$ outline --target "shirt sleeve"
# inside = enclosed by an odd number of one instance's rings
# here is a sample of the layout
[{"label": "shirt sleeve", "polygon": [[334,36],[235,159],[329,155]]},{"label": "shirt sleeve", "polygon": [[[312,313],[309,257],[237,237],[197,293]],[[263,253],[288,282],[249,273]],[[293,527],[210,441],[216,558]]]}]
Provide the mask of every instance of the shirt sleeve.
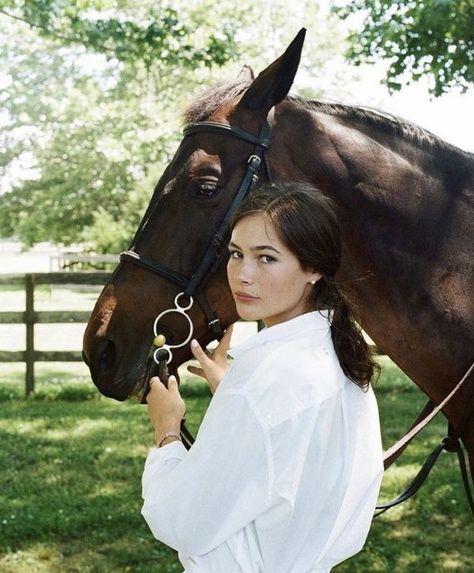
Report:
[{"label": "shirt sleeve", "polygon": [[151,451],[146,461],[142,481],[144,502],[142,514],[156,538],[176,550],[189,555],[200,555],[208,552],[227,540],[268,508],[270,504],[272,483],[272,467],[267,435],[246,395],[239,390],[216,392],[205,415],[195,442],[188,452],[180,442],[173,442],[161,448]]}]

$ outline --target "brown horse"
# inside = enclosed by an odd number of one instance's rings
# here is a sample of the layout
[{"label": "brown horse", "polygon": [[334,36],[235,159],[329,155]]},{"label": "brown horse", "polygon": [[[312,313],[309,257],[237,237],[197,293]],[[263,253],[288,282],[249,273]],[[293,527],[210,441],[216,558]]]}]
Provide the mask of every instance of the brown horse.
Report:
[{"label": "brown horse", "polygon": [[[249,158],[268,120],[272,131],[268,152],[262,147],[266,160],[259,170],[260,180],[307,181],[336,201],[343,230],[343,258],[338,280],[351,286],[359,301],[362,326],[374,341],[436,404],[440,402],[460,378],[474,359],[474,266],[472,256],[474,233],[474,156],[444,142],[428,132],[402,120],[377,111],[341,105],[316,102],[288,96],[299,62],[304,36],[303,30],[282,55],[255,79],[247,67],[236,81],[214,87],[187,110],[184,120],[188,126],[205,121],[232,127],[232,131],[204,129],[188,132],[160,180],[130,249],[145,260],[158,262],[185,281],[194,274],[206,250],[214,245],[213,231],[222,221],[246,171]],[[103,394],[122,400],[145,387],[151,371],[149,356],[154,317],[172,306],[177,293],[184,290],[171,276],[131,264],[130,254],[115,271],[96,303],[84,337],[84,356],[96,385]],[[198,338],[204,345],[216,336],[208,328],[203,311],[206,302],[219,318],[223,329],[238,318],[226,280],[224,258],[217,248],[212,268],[202,289],[203,306],[195,305],[188,311]],[[471,378],[443,411],[466,445],[474,475],[474,386]],[[188,325],[181,315],[170,314],[163,319],[162,328],[168,339],[176,342],[187,337]],[[191,357],[188,345],[174,350],[169,370],[175,373],[178,366]]]}]

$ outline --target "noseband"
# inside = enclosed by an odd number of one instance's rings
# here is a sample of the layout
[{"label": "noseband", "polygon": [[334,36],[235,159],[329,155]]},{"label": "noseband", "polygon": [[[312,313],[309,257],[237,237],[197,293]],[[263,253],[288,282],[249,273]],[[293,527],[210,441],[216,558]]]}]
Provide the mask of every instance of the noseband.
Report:
[{"label": "noseband", "polygon": [[[167,365],[172,359],[172,349],[184,346],[190,341],[193,333],[193,324],[190,318],[186,313],[192,306],[195,298],[202,309],[213,337],[220,340],[224,333],[219,319],[206,300],[203,289],[207,280],[217,269],[222,258],[223,251],[228,233],[231,218],[245,197],[252,191],[259,179],[258,175],[262,160],[265,162],[269,179],[270,175],[264,152],[269,149],[271,129],[267,120],[257,136],[239,128],[224,124],[212,122],[201,122],[191,125],[183,131],[184,139],[196,133],[210,133],[229,136],[254,145],[253,153],[248,157],[246,170],[239,187],[232,200],[224,216],[216,227],[206,250],[195,272],[189,278],[155,261],[148,259],[133,251],[125,251],[120,254],[120,262],[128,262],[152,272],[177,284],[183,289],[175,298],[175,307],[164,311],[156,317],[153,328],[154,334],[154,344],[157,348],[153,353],[153,359],[158,364],[166,359]],[[189,333],[185,340],[178,344],[163,344],[158,327],[160,320],[165,314],[176,313],[186,318],[189,326]],[[180,303],[184,297],[185,301]]]}]

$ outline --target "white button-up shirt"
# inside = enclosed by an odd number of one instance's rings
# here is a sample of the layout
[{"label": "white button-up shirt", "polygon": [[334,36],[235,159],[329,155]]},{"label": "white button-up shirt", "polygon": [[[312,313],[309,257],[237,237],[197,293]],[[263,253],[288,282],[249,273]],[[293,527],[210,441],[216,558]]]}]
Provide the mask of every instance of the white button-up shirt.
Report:
[{"label": "white button-up shirt", "polygon": [[142,513],[155,537],[176,550],[186,573],[297,573],[324,572],[362,549],[369,530],[383,473],[382,450],[377,404],[372,389],[364,391],[344,376],[333,346],[327,311],[313,311],[263,330],[228,352],[234,359],[213,396],[194,443],[188,452],[179,440],[150,451],[146,462],[142,481],[144,502]]}]

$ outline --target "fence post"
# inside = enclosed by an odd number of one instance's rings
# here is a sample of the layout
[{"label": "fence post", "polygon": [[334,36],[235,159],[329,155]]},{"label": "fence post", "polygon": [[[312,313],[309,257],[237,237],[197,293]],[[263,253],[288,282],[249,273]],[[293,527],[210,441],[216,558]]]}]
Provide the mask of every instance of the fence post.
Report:
[{"label": "fence post", "polygon": [[25,277],[26,302],[25,311],[26,335],[26,349],[25,353],[26,371],[26,375],[25,380],[26,384],[25,391],[27,396],[34,391],[35,382],[34,377],[34,362],[35,358],[34,341],[34,326],[35,322],[34,301],[34,289],[35,283],[33,274],[26,274]]}]

